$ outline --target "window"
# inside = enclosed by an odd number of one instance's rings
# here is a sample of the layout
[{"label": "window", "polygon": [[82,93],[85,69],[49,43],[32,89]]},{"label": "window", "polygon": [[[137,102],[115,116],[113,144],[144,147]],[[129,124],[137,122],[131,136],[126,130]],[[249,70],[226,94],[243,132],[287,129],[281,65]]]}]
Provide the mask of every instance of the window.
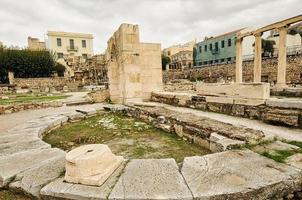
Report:
[{"label": "window", "polygon": [[202,46],[199,46],[199,51],[201,54],[202,50]]},{"label": "window", "polygon": [[204,51],[207,52],[207,45],[204,46]]},{"label": "window", "polygon": [[218,51],[218,42],[215,42],[215,51]]},{"label": "window", "polygon": [[202,65],[202,62],[197,63],[200,65],[198,66]]},{"label": "window", "polygon": [[221,48],[224,48],[225,44],[225,41],[223,39],[221,42]]},{"label": "window", "polygon": [[85,48],[86,48],[86,40],[82,40],[82,47]]},{"label": "window", "polygon": [[215,63],[218,63],[219,62],[218,58],[216,61],[215,59]]},{"label": "window", "polygon": [[204,65],[207,65],[209,63],[206,61],[204,61]]},{"label": "window", "polygon": [[212,45],[211,43],[209,48],[211,52],[213,48],[212,49]]},{"label": "window", "polygon": [[213,64],[213,63],[212,59],[210,62],[209,60],[209,64]]},{"label": "window", "polygon": [[63,58],[63,53],[57,53],[57,55],[58,59]]},{"label": "window", "polygon": [[57,46],[62,46],[62,42],[61,38],[57,38]]},{"label": "window", "polygon": [[224,58],[220,60],[221,63],[225,62],[225,59]]},{"label": "window", "polygon": [[82,54],[82,56],[86,61],[87,57],[87,54]]},{"label": "window", "polygon": [[232,62],[230,61],[232,60],[230,56],[228,59],[227,57],[227,61],[230,62]]},{"label": "window", "polygon": [[230,48],[231,44],[231,39],[228,39],[228,45]]},{"label": "window", "polygon": [[70,39],[70,49],[75,49],[74,44],[74,40],[72,39]]}]

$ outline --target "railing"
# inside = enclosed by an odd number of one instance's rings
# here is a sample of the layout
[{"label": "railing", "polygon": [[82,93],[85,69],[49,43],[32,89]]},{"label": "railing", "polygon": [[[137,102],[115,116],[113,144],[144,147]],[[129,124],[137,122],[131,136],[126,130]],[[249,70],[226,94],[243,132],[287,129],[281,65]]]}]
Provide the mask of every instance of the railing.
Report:
[{"label": "railing", "polygon": [[78,47],[74,46],[67,46],[67,50],[70,51],[78,51]]}]

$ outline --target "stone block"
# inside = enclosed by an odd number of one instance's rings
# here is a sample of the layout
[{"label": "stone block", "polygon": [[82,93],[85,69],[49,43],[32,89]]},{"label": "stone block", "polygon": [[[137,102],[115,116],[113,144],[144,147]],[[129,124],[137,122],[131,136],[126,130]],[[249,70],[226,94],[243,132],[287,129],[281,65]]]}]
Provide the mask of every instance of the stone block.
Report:
[{"label": "stone block", "polygon": [[97,114],[97,112],[95,108],[81,107],[83,108],[80,108],[76,109],[76,111],[84,114],[88,116],[92,116]]},{"label": "stone block", "polygon": [[174,159],[134,159],[129,162],[125,168],[123,173],[119,179],[117,183],[110,194],[109,199],[126,199],[145,200],[170,199],[193,200],[192,195],[179,171],[178,167]]},{"label": "stone block", "polygon": [[99,144],[92,144],[88,145],[85,145],[72,150],[66,156],[66,168],[65,181],[72,183],[77,183],[89,185],[94,185],[98,186],[102,185],[113,172],[119,167],[123,160],[123,156],[115,156],[108,147],[107,145]]},{"label": "stone block", "polygon": [[245,142],[228,138],[223,136],[216,133],[212,133],[210,137],[210,145],[209,150],[210,148],[211,152],[217,153],[215,152],[220,152],[228,150],[235,146],[240,145],[246,144],[245,143]]},{"label": "stone block", "polygon": [[225,104],[233,104],[234,102],[234,98],[230,97],[219,97],[207,96],[206,98],[206,102],[216,103]]},{"label": "stone block", "polygon": [[287,158],[285,161],[288,165],[290,165],[294,167],[302,170],[302,154],[300,153],[296,153],[298,154],[295,154]]},{"label": "stone block", "polygon": [[13,183],[9,184],[9,188],[16,190],[21,190],[26,193],[38,198],[40,198],[40,191],[44,186],[60,176],[65,170],[65,152],[62,151],[55,157],[43,163],[39,166],[28,170],[17,175]]},{"label": "stone block", "polygon": [[198,94],[205,95],[222,95],[229,96],[246,98],[261,99],[268,99],[270,96],[270,85],[267,83],[239,83],[241,84],[235,83],[230,84],[228,83],[224,84],[216,83],[206,83],[198,82],[196,85],[196,90]]},{"label": "stone block", "polygon": [[0,158],[0,188],[5,186],[10,182],[11,182],[16,175],[25,171],[29,169],[34,168],[42,164],[46,161],[54,157],[55,157],[62,152],[62,150],[54,148],[50,149],[39,149],[31,150],[14,154],[13,155],[5,156]]},{"label": "stone block", "polygon": [[202,156],[189,157],[185,157],[181,171],[193,195],[194,199],[199,200],[204,200],[213,199],[217,200],[228,199],[247,199],[251,200],[266,199],[278,199],[293,193],[293,191],[301,191],[301,173],[294,168],[271,160],[249,150],[237,151],[229,151]]},{"label": "stone block", "polygon": [[106,200],[117,181],[125,166],[125,161],[106,181],[102,186],[92,186],[77,184],[68,183],[64,181],[64,178],[59,178],[45,186],[40,192],[43,199],[54,199],[58,198],[67,199],[71,199],[92,200],[90,199],[99,200]]},{"label": "stone block", "polygon": [[285,108],[298,109],[302,109],[302,101],[297,99],[290,99],[286,98],[288,99],[270,99],[266,100],[266,105],[272,107]]},{"label": "stone block", "polygon": [[18,141],[9,143],[1,144],[0,145],[0,157],[11,155],[19,152],[31,150],[36,149],[46,149],[51,147],[51,145],[44,142],[39,139],[35,139],[37,140],[25,141]]},{"label": "stone block", "polygon": [[261,99],[250,99],[238,98],[234,98],[234,104],[244,105],[251,106],[257,106],[265,104],[265,100]]}]

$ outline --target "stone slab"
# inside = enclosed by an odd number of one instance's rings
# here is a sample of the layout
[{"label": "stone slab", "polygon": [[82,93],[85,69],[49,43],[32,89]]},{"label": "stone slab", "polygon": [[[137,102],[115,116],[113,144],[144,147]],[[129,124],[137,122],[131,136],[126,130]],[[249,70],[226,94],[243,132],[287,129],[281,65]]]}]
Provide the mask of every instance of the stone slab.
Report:
[{"label": "stone slab", "polygon": [[302,109],[302,100],[297,100],[299,99],[294,100],[290,99],[286,98],[288,99],[270,99],[266,100],[266,105],[271,107],[288,108]]},{"label": "stone slab", "polygon": [[96,115],[97,113],[96,109],[95,108],[91,108],[83,107],[84,108],[80,108],[76,109],[76,112],[79,112],[84,114],[88,116]]},{"label": "stone slab", "polygon": [[206,102],[216,103],[227,104],[233,104],[234,102],[234,98],[230,97],[220,97],[206,96]]},{"label": "stone slab", "polygon": [[265,100],[261,99],[250,99],[238,98],[234,98],[234,104],[244,105],[251,106],[257,106],[265,104]]},{"label": "stone slab", "polygon": [[0,157],[11,155],[15,153],[36,149],[46,149],[51,147],[51,145],[46,143],[39,139],[35,139],[37,140],[27,141],[20,141],[9,143],[4,144],[0,144]]},{"label": "stone slab", "polygon": [[190,191],[187,186],[182,176],[179,172],[179,169],[174,159],[134,159],[129,162],[125,168],[123,173],[119,179],[117,183],[110,194],[109,199],[131,199],[141,200],[146,199],[150,200],[161,199],[174,199],[191,200],[192,196]]},{"label": "stone slab", "polygon": [[112,189],[116,183],[125,166],[126,160],[106,181],[103,185],[99,187],[95,186],[91,186],[78,184],[75,184],[64,182],[64,178],[59,178],[42,188],[41,192],[40,192],[43,199],[62,198],[71,199],[92,200],[90,199],[101,200],[106,200],[109,195]]},{"label": "stone slab", "polygon": [[0,134],[0,145],[3,144],[15,142],[20,141],[24,142],[33,141],[39,139],[38,134],[34,132],[30,132],[28,133],[14,134],[10,133],[6,133]]},{"label": "stone slab", "polygon": [[26,151],[3,157],[0,158],[0,188],[3,187],[13,180],[12,179],[16,176],[16,175],[25,171],[32,168],[36,167],[40,165],[44,162],[52,158],[57,156],[62,150],[54,148],[51,149],[38,149]]},{"label": "stone slab", "polygon": [[85,118],[85,115],[79,112],[73,111],[71,112],[62,113],[62,115],[66,116],[68,117],[68,121],[74,122],[75,121],[81,120],[81,119]]},{"label": "stone slab", "polygon": [[62,175],[65,170],[65,153],[66,152],[62,151],[55,157],[45,162],[41,165],[37,167],[28,170],[24,172],[17,175],[14,182],[9,185],[10,189],[21,190],[26,193],[36,197],[39,198],[40,196],[40,192],[41,188],[52,181]]},{"label": "stone slab", "polygon": [[301,171],[287,165],[279,163],[248,150],[229,151],[203,156],[185,157],[181,171],[193,195],[195,200],[208,200],[213,199],[218,200],[233,199],[231,200],[240,199],[256,200],[261,199],[278,199],[295,191],[301,191]]},{"label": "stone slab", "polygon": [[274,142],[262,145],[258,145],[254,147],[253,148],[252,150],[258,153],[270,152],[277,151],[294,151],[299,150],[299,147],[297,146],[286,143],[279,141],[274,141]]},{"label": "stone slab", "polygon": [[220,152],[228,150],[235,146],[240,145],[242,145],[246,143],[243,141],[236,140],[225,137],[216,133],[212,133],[210,137],[210,148],[211,152]]},{"label": "stone slab", "polygon": [[295,154],[289,157],[285,160],[286,163],[292,166],[302,170],[302,154],[300,153],[296,153],[298,154]]}]

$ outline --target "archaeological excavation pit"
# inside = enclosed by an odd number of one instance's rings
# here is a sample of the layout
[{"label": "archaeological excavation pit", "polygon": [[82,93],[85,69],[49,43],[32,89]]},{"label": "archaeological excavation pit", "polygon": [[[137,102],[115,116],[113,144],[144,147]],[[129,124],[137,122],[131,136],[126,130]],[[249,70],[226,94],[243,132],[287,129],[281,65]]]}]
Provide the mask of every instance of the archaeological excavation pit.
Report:
[{"label": "archaeological excavation pit", "polygon": [[50,132],[44,137],[44,141],[50,144],[54,147],[69,151],[82,145],[89,144],[107,144],[114,154],[123,156],[127,159],[144,158],[174,158],[178,163],[183,161],[184,157],[193,156],[201,156],[210,153],[209,150],[196,144],[192,144],[191,142],[176,135],[155,127],[152,123],[145,122],[140,119],[134,117],[130,117],[122,113],[107,112],[103,111],[97,115],[80,121],[67,124]]}]

